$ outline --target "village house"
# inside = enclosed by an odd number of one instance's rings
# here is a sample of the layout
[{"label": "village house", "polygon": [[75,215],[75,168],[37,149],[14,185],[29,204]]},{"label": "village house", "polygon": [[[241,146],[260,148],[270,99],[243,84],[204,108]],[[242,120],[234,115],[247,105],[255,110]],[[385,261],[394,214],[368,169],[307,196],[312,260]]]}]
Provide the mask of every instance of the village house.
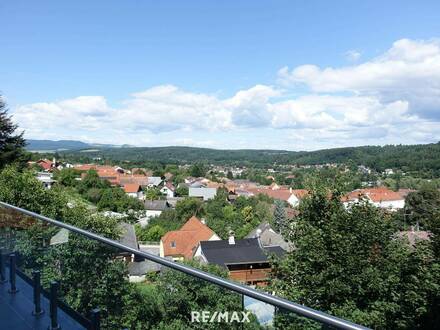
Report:
[{"label": "village house", "polygon": [[144,197],[142,189],[140,185],[138,184],[127,184],[123,186],[123,188],[125,192],[128,196],[142,200]]},{"label": "village house", "polygon": [[141,223],[142,226],[147,225],[149,220],[154,217],[161,215],[162,212],[171,208],[170,204],[165,200],[145,200],[144,203],[145,212],[145,217]]},{"label": "village house", "polygon": [[44,186],[45,188],[50,189],[55,182],[56,182],[53,178],[53,173],[47,172],[38,172],[36,176],[36,179],[40,181]]},{"label": "village house", "polygon": [[269,249],[274,246],[282,248],[285,251],[293,251],[293,245],[286,241],[284,239],[281,234],[277,232],[272,228],[268,222],[263,222],[248,234],[245,238],[257,238],[260,240],[260,244],[264,247]]},{"label": "village house", "polygon": [[271,268],[270,261],[268,255],[272,253],[278,255],[282,255],[284,251],[281,247],[277,247],[263,248],[258,238],[248,238],[239,240],[235,240],[234,236],[230,236],[228,240],[202,241],[198,244],[197,248],[194,253],[194,258],[208,264],[214,264],[226,269],[229,273],[229,278],[247,285],[254,285],[263,286],[267,285]]},{"label": "village house", "polygon": [[48,171],[52,170],[53,164],[55,164],[51,161],[47,159],[41,159],[37,161],[36,160],[36,164],[40,166],[44,171]]},{"label": "village house", "polygon": [[173,260],[178,261],[191,259],[200,241],[209,241],[220,240],[220,237],[205,224],[204,221],[199,220],[197,217],[193,216],[178,230],[168,232],[160,239],[160,257],[172,257]]},{"label": "village house", "polygon": [[288,203],[291,207],[297,207],[303,198],[308,195],[308,191],[304,189],[294,189],[288,188],[290,189],[282,188],[277,189],[263,188],[249,188],[245,189],[254,195],[264,194],[274,199],[284,201]]},{"label": "village house", "polygon": [[166,195],[167,197],[171,198],[175,196],[175,190],[176,190],[174,186],[171,182],[166,182],[164,186],[162,187],[160,191],[161,193]]},{"label": "village house", "polygon": [[343,203],[346,208],[350,208],[353,204],[357,203],[362,199],[366,200],[377,207],[393,211],[404,208],[405,204],[405,198],[400,194],[391,190],[386,187],[376,187],[374,188],[358,189],[353,191],[346,195],[342,199]]}]

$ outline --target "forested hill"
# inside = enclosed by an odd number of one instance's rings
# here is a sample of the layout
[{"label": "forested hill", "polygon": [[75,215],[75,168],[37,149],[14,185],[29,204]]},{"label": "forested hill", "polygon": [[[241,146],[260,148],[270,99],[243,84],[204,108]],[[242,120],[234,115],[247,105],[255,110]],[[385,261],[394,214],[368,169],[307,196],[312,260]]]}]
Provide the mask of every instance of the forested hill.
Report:
[{"label": "forested hill", "polygon": [[300,152],[273,150],[223,150],[187,147],[149,147],[127,148],[104,148],[97,150],[68,151],[63,153],[76,158],[85,158],[100,157],[117,161],[148,162],[181,163],[179,164],[202,162],[217,164],[255,165],[288,164],[297,164],[301,165],[333,163],[347,163],[362,164],[380,170],[387,168],[400,168],[405,171],[433,171],[440,174],[440,142],[435,144],[411,145],[366,146],[329,149],[307,152]]}]

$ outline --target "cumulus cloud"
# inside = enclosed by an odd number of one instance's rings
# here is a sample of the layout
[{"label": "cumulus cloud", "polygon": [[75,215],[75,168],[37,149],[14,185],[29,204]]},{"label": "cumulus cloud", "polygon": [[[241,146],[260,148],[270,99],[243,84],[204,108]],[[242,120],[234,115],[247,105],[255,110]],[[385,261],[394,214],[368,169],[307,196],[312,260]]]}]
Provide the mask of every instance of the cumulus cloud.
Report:
[{"label": "cumulus cloud", "polygon": [[321,68],[312,64],[302,65],[290,70],[287,66],[277,72],[281,82],[288,85],[305,84],[314,92],[323,93],[343,93],[350,92],[357,95],[371,95],[386,103],[397,101],[408,102],[410,111],[426,118],[439,118],[440,100],[440,42],[436,40],[425,41],[402,39],[395,42],[390,49],[383,54],[369,61],[356,65],[339,68]]},{"label": "cumulus cloud", "polygon": [[[237,91],[234,95],[222,98],[216,95],[187,91],[172,85],[160,85],[132,94],[118,106],[110,106],[104,96],[82,96],[71,99],[22,105],[13,109],[14,118],[30,138],[79,138],[86,141],[124,143],[137,145],[172,144],[224,147],[233,147],[227,137],[234,134],[237,147],[257,147],[263,144],[277,148],[300,149],[291,142],[301,141],[301,149],[364,144],[432,142],[440,139],[440,43],[435,40],[423,41],[403,39],[395,42],[392,47],[381,55],[366,62],[335,68],[321,68],[314,64],[301,65],[292,69],[285,67],[279,70],[278,77],[284,88],[264,85],[256,85],[250,88]],[[297,95],[296,88],[299,84],[309,89],[299,96],[291,97],[291,92]],[[361,54],[353,53],[349,55],[358,60]]]}]

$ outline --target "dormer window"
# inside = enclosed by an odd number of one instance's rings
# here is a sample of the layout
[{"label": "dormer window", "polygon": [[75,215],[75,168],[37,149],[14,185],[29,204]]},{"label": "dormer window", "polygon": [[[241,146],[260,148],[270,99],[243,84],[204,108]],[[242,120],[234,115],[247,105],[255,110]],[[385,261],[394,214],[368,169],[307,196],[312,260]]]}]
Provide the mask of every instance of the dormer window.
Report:
[{"label": "dormer window", "polygon": [[176,242],[175,241],[171,241],[170,245],[172,246],[170,247],[176,247]]}]

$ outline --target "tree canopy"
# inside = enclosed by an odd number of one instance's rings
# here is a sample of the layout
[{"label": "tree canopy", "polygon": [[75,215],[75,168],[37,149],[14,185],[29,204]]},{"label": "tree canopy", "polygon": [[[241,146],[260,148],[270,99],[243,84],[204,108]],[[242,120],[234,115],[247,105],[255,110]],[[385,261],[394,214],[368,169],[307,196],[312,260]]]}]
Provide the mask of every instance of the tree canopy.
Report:
[{"label": "tree canopy", "polygon": [[18,126],[12,122],[11,118],[8,114],[6,105],[1,95],[0,96],[0,169],[4,167],[8,164],[16,162],[25,163],[25,153],[24,149],[25,145],[25,141],[23,137],[24,132],[16,133]]},{"label": "tree canopy", "polygon": [[[438,327],[438,306],[440,275],[438,266],[430,242],[419,242],[412,246],[408,242],[398,238],[396,225],[392,217],[364,201],[353,206],[350,210],[346,210],[340,201],[340,194],[338,190],[330,191],[318,186],[300,206],[300,215],[294,220],[288,220],[288,225],[284,232],[285,236],[289,241],[294,242],[295,250],[287,253],[286,258],[275,261],[272,285],[277,293],[294,301],[373,328],[382,329],[397,329],[432,328]],[[290,317],[288,325],[284,314],[277,319],[284,328],[314,328]]]}]

